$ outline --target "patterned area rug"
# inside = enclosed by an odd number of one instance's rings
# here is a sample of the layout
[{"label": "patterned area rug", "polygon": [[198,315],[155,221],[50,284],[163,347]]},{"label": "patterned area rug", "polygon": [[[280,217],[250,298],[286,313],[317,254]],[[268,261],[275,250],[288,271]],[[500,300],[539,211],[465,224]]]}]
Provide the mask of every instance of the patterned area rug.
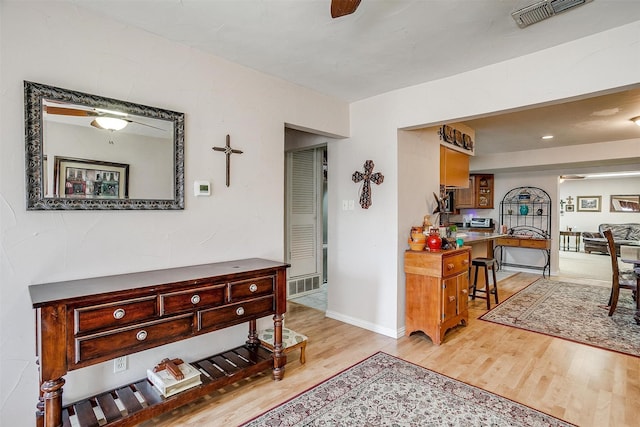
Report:
[{"label": "patterned area rug", "polygon": [[452,426],[572,426],[563,421],[507,399],[442,375],[384,353],[380,352],[245,424],[246,427],[291,426]]},{"label": "patterned area rug", "polygon": [[484,315],[479,319],[540,333],[631,355],[640,357],[640,326],[634,321],[635,305],[630,291],[621,290],[618,305],[612,317],[608,317],[608,310],[602,308],[608,303],[610,288],[591,285],[557,281],[546,279],[539,279],[502,303]]}]

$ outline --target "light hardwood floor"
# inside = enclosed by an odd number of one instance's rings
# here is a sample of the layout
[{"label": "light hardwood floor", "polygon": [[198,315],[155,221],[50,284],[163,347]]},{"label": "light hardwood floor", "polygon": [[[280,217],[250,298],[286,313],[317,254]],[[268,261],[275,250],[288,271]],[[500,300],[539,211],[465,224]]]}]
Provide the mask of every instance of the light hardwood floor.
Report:
[{"label": "light hardwood floor", "polygon": [[[470,301],[469,325],[448,332],[441,346],[435,346],[428,337],[420,333],[398,339],[387,337],[325,317],[323,312],[290,302],[286,321],[287,327],[308,335],[307,364],[300,365],[297,352],[290,353],[284,380],[274,383],[268,373],[241,382],[161,417],[146,422],[143,426],[236,426],[287,400],[378,351],[383,351],[470,384],[506,397],[580,426],[640,426],[640,358],[620,354],[543,335],[478,320],[486,311],[485,300]],[[541,276],[521,273],[499,282],[502,301]]]}]

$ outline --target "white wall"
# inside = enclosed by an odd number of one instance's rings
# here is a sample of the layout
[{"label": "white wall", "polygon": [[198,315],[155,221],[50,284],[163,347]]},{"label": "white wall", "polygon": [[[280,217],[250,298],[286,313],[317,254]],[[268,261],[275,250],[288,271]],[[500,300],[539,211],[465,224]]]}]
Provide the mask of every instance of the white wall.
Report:
[{"label": "white wall", "polygon": [[[559,225],[559,230],[566,230],[569,226],[575,231],[586,231],[597,232],[599,223],[640,223],[640,212],[610,212],[610,195],[640,195],[640,177],[629,177],[627,178],[590,179],[580,180],[566,180],[559,185],[559,198],[566,201],[569,196],[573,198],[573,203],[576,208],[575,212],[566,212],[560,216]],[[601,196],[601,212],[577,212],[577,196]]]},{"label": "white wall", "polygon": [[[635,54],[640,38],[640,21],[622,27],[536,53],[447,78],[388,93],[351,104],[351,138],[344,143],[336,144],[330,154],[331,173],[341,181],[330,183],[330,208],[329,241],[332,245],[329,254],[329,286],[328,315],[395,336],[401,334],[404,326],[404,305],[398,303],[398,295],[404,294],[403,253],[406,248],[407,220],[398,217],[400,210],[425,211],[424,201],[437,187],[437,181],[400,187],[405,155],[404,150],[414,150],[413,145],[398,143],[397,129],[411,128],[457,121],[465,118],[582,95],[639,83],[640,56]],[[375,160],[377,170],[385,174],[385,183],[373,189],[374,204],[369,210],[341,211],[339,201],[353,197],[356,186],[350,182],[350,176],[367,159]],[[560,167],[562,162],[596,161],[588,148],[572,147],[571,155],[553,152],[547,155],[541,151],[539,155],[510,153],[495,160],[487,158],[485,164],[501,168],[518,158],[516,166],[526,166],[534,172],[551,162]],[[640,143],[632,141],[625,144],[607,144],[601,159],[639,157]],[[550,188],[553,199],[558,200],[552,177],[543,177],[540,182],[533,175],[525,184]],[[422,163],[426,169],[438,168],[438,160],[423,152]],[[414,205],[408,206],[406,192],[412,192]],[[552,261],[552,269],[557,269],[557,261]]]},{"label": "white wall", "polygon": [[[289,123],[335,135],[349,135],[349,105],[121,24],[104,19],[76,7],[54,2],[0,2],[1,101],[0,132],[0,314],[1,323],[0,376],[0,425],[24,426],[33,424],[38,391],[37,369],[34,351],[34,315],[27,290],[30,284],[253,257],[283,260],[284,164],[284,123]],[[26,212],[25,205],[23,79],[186,113],[185,144],[186,198],[184,211],[162,211]],[[145,376],[145,369],[165,357],[182,357],[191,361],[245,341],[246,325],[130,356],[130,370],[113,375],[111,362],[69,373],[63,399],[69,401]],[[230,188],[225,187],[225,156],[212,150],[212,146],[224,146],[226,133],[231,135],[231,145],[245,152],[232,158]],[[194,180],[211,180],[212,197],[195,198],[190,190]]]}]

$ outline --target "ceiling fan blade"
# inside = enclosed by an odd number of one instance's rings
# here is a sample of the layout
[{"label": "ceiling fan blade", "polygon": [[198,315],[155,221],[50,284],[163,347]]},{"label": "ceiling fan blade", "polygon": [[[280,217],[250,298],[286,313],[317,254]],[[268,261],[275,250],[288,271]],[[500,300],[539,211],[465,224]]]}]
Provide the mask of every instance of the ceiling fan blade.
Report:
[{"label": "ceiling fan blade", "polygon": [[351,14],[356,11],[359,5],[361,0],[331,0],[331,14],[332,18],[335,18]]},{"label": "ceiling fan blade", "polygon": [[82,117],[91,116],[95,116],[99,115],[96,112],[72,108],[56,107],[48,105],[44,106],[46,113],[56,115],[77,116]]}]

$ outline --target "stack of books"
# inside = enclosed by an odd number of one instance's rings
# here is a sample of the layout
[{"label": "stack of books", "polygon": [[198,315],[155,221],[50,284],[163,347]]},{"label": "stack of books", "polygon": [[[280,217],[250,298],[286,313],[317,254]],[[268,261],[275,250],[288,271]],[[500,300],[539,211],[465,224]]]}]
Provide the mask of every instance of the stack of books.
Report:
[{"label": "stack of books", "polygon": [[202,383],[199,370],[187,363],[182,363],[177,366],[183,374],[185,378],[178,380],[166,369],[155,372],[149,368],[147,371],[147,377],[154,386],[163,396],[168,397],[188,389],[199,385]]}]

